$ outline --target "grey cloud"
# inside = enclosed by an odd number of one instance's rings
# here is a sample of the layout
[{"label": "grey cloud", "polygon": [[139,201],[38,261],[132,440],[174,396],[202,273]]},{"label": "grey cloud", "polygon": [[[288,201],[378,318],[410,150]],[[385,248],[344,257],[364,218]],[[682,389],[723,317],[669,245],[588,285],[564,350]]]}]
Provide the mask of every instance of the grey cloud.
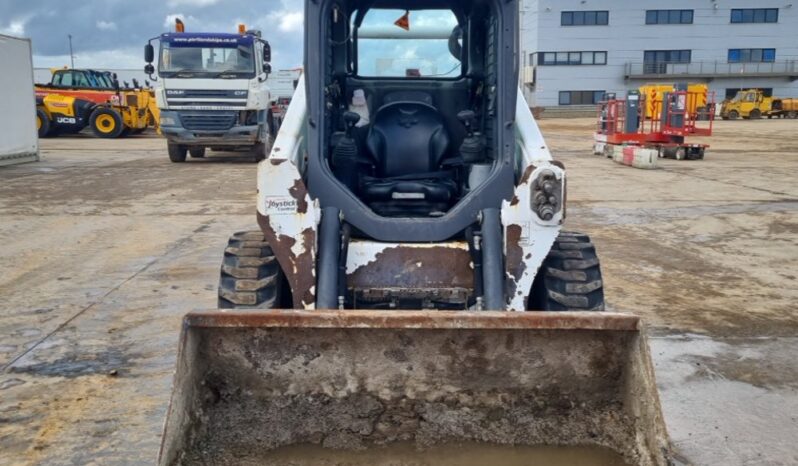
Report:
[{"label": "grey cloud", "polygon": [[[271,42],[275,51],[275,68],[286,68],[301,65],[302,35],[280,26],[280,12],[285,15],[302,10],[303,1],[262,0],[258,1],[238,0],[209,1],[205,0],[184,0],[175,2],[148,0],[131,1],[113,0],[84,0],[77,2],[57,0],[0,0],[0,31],[8,31],[13,26],[23,24],[23,36],[32,38],[34,56],[44,60],[48,57],[68,55],[67,35],[72,33],[75,55],[112,56],[114,51],[142,49],[147,40],[167,31],[163,25],[168,15],[179,14],[186,18],[186,29],[192,31],[221,32],[234,32],[238,23],[262,30],[265,38]],[[117,64],[104,62],[103,67],[112,68]],[[112,23],[117,27],[106,27]]]}]

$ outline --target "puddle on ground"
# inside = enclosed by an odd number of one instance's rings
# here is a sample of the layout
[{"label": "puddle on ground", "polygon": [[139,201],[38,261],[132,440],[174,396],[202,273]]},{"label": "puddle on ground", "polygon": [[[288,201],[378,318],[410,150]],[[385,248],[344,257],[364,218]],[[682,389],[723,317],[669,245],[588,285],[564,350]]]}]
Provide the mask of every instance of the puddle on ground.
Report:
[{"label": "puddle on ground", "polygon": [[461,466],[480,466],[491,465],[514,466],[629,466],[621,456],[609,449],[597,447],[508,446],[484,444],[456,444],[442,445],[419,450],[412,443],[401,443],[383,447],[378,447],[362,451],[345,451],[328,449],[317,445],[297,445],[276,449],[263,458],[260,464],[294,466]]}]

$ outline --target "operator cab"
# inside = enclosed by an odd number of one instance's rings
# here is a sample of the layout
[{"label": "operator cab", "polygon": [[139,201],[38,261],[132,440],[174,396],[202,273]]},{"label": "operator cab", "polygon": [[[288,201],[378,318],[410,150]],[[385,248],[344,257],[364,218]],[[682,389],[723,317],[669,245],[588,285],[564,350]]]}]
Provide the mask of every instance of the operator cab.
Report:
[{"label": "operator cab", "polygon": [[[382,217],[442,218],[485,181],[498,164],[493,149],[496,138],[497,46],[495,39],[497,20],[488,3],[477,1],[454,2],[436,1],[419,2],[353,1],[335,3],[329,19],[328,54],[324,90],[327,128],[325,132],[324,163],[335,179],[375,214]],[[410,9],[397,8],[398,4],[416,6]]]}]

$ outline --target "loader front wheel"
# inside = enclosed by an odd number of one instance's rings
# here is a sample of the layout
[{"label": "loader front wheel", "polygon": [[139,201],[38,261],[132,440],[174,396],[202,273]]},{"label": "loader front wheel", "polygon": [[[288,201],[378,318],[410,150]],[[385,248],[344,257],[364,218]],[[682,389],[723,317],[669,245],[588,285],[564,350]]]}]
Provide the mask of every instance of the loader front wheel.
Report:
[{"label": "loader front wheel", "polygon": [[123,135],[125,128],[121,115],[114,109],[103,107],[99,107],[92,112],[90,119],[90,125],[93,132],[97,137],[104,138],[117,138]]},{"label": "loader front wheel", "polygon": [[236,232],[229,240],[224,253],[218,292],[218,307],[222,309],[276,309],[293,307],[290,292],[285,276],[271,248],[260,231]]},{"label": "loader front wheel", "polygon": [[36,119],[38,135],[41,138],[48,136],[50,133],[51,127],[51,123],[45,111],[38,107],[36,114]]},{"label": "loader front wheel", "polygon": [[603,311],[605,306],[604,300],[603,283],[599,262],[595,248],[587,235],[574,232],[561,232],[539,270],[534,282],[528,304],[528,310],[547,311]]}]

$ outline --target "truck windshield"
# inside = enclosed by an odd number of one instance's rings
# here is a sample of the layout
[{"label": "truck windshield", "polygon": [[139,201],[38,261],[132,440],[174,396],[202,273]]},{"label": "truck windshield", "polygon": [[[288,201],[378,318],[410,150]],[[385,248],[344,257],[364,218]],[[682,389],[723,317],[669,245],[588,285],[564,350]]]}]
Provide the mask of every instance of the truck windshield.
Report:
[{"label": "truck windshield", "polygon": [[357,75],[364,77],[455,78],[461,76],[461,64],[459,58],[454,56],[450,46],[452,41],[457,41],[461,46],[461,39],[452,31],[458,24],[455,14],[450,10],[414,10],[410,11],[389,9],[368,9],[358,30],[357,43]]},{"label": "truck windshield", "polygon": [[159,68],[159,74],[164,77],[197,78],[238,78],[249,79],[255,76],[255,69],[254,48],[252,42],[247,43],[233,42],[229,47],[227,43],[220,46],[208,46],[204,43],[187,44],[162,41]]}]

